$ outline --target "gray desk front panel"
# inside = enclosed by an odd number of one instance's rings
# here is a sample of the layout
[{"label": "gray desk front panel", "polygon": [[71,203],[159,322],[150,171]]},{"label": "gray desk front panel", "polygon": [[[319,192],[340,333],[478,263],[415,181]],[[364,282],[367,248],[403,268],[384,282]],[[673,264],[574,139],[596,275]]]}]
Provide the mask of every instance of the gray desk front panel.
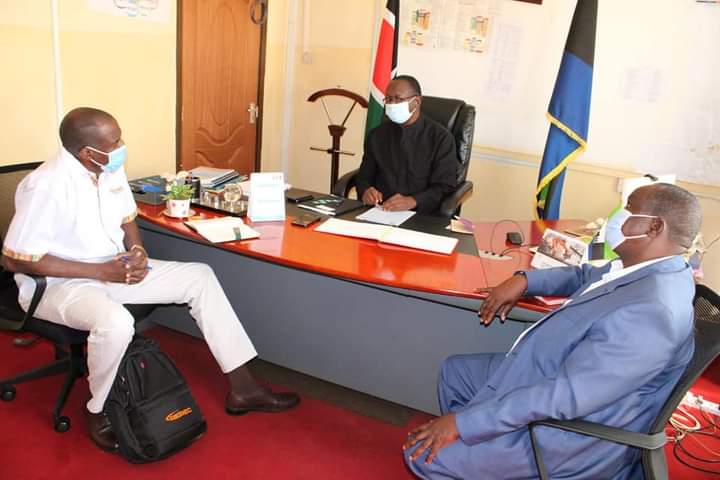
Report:
[{"label": "gray desk front panel", "polygon": [[[223,250],[178,237],[142,221],[145,245],[153,258],[203,262],[212,266],[262,359],[350,388],[437,415],[436,378],[442,361],[454,353],[505,352],[527,324],[521,322],[495,323],[487,328],[480,326],[476,314],[463,308],[476,309],[478,302],[467,299],[377,287],[286,267]],[[185,309],[161,309],[153,317],[160,323],[199,337],[199,331]]]}]

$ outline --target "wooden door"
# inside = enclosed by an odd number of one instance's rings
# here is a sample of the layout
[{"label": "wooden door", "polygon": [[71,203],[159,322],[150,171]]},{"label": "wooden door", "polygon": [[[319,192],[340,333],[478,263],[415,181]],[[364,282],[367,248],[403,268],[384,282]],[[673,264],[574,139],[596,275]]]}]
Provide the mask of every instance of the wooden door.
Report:
[{"label": "wooden door", "polygon": [[222,168],[232,168],[242,173],[254,172],[259,167],[257,141],[258,136],[260,68],[264,18],[267,12],[265,0],[181,0],[180,5],[179,64],[179,155],[178,168],[187,170],[200,165]]}]

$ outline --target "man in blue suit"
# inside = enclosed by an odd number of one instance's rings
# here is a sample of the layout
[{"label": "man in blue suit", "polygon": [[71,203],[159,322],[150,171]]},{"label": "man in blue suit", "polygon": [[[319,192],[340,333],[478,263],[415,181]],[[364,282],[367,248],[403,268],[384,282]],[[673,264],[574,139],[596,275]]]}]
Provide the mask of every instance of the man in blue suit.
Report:
[{"label": "man in blue suit", "polygon": [[[508,354],[457,355],[447,359],[441,370],[438,389],[441,408],[444,415],[411,431],[404,445],[406,461],[413,472],[424,479],[525,479],[538,477],[527,427],[531,422],[548,418],[588,420],[636,431],[647,431],[691,358],[693,351],[693,306],[694,285],[691,270],[681,255],[691,244],[700,228],[701,216],[698,200],[689,192],[670,184],[656,184],[638,189],[629,197],[627,207],[608,221],[607,241],[621,258],[602,268],[584,266],[520,272],[492,290],[478,314],[487,326],[497,315],[503,320],[522,295],[553,295],[570,297],[563,306],[542,319],[520,336]],[[535,432],[549,473],[553,478],[576,479],[623,479],[640,477],[639,450],[557,429],[538,427]]]}]

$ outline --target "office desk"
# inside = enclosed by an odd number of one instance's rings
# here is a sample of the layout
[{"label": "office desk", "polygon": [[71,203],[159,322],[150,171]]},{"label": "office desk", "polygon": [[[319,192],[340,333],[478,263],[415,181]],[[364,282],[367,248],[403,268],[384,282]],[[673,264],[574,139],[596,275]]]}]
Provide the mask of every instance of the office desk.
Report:
[{"label": "office desk", "polygon": [[[432,413],[438,413],[435,384],[440,364],[449,354],[506,351],[520,332],[549,309],[533,301],[522,302],[512,313],[513,321],[481,327],[476,314],[483,296],[475,292],[476,288],[496,285],[516,271],[528,265],[529,255],[518,252],[511,261],[488,260],[469,253],[438,254],[379,244],[375,241],[343,237],[313,231],[319,222],[306,229],[290,225],[290,221],[302,211],[289,204],[287,221],[250,224],[261,234],[259,239],[210,245],[180,221],[162,215],[163,207],[138,204],[144,242],[152,258],[204,262],[212,266],[262,359],[372,395]],[[184,309],[160,309],[158,322],[200,337],[199,332]],[[498,223],[491,242],[492,223],[477,225],[478,231],[487,232],[487,243],[480,248],[505,249],[505,232],[517,229],[515,223]],[[410,225],[437,232],[444,220],[418,216]],[[541,223],[521,222],[527,238],[536,244],[544,228]],[[461,240],[462,251],[475,249],[471,235]],[[581,222],[561,222],[556,228],[569,228]],[[217,216],[211,212],[199,212],[204,217]]]}]

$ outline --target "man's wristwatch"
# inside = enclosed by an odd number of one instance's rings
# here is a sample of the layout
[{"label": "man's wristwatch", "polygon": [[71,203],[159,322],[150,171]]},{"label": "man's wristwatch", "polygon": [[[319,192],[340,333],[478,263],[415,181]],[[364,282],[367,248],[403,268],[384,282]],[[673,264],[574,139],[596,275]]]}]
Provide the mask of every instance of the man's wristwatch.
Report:
[{"label": "man's wristwatch", "polygon": [[146,257],[148,257],[148,253],[147,252],[143,246],[138,244],[133,244],[135,245],[132,245],[129,251],[131,252],[135,250],[140,250],[143,252]]},{"label": "man's wristwatch", "polygon": [[526,287],[524,293],[523,291],[523,295],[525,295],[527,291],[528,283],[527,275],[525,271],[521,270],[520,270],[513,273],[513,276],[520,276],[525,277],[526,283]]}]

